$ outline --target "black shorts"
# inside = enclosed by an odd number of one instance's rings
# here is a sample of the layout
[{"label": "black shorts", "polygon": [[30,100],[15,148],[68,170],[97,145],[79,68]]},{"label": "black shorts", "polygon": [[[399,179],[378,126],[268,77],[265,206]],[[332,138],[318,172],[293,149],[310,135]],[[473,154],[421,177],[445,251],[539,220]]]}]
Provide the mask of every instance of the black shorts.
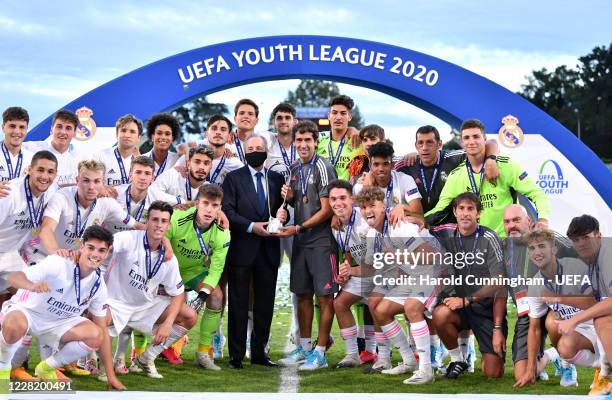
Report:
[{"label": "black shorts", "polygon": [[339,289],[337,282],[338,268],[337,248],[335,246],[321,247],[306,247],[298,246],[294,243],[291,260],[290,273],[290,290],[296,294],[304,294],[313,293],[318,296],[323,296],[336,293]]},{"label": "black shorts", "polygon": [[[475,302],[459,310],[460,324],[459,331],[471,329],[473,332],[478,343],[481,354],[487,353],[496,354],[493,348],[492,339],[494,323],[493,314],[493,299],[485,299],[481,302]],[[501,327],[505,338],[507,338],[508,328],[505,316]],[[503,357],[505,360],[505,353]]]},{"label": "black shorts", "polygon": [[[521,360],[528,360],[528,353],[527,342],[530,320],[528,315],[518,316],[515,327],[512,345],[512,359],[514,363]],[[543,354],[547,333],[545,323],[546,318],[540,318],[541,328],[542,331],[540,347],[538,358]]]}]

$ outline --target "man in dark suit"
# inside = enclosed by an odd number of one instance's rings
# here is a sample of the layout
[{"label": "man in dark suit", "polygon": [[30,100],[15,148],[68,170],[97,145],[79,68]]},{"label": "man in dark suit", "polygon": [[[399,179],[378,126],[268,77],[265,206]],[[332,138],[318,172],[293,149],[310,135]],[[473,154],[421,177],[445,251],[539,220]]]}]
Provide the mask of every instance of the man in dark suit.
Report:
[{"label": "man in dark suit", "polygon": [[230,368],[241,368],[246,349],[250,281],[253,282],[254,301],[253,306],[253,331],[251,337],[251,364],[257,364],[273,367],[278,365],[271,361],[264,350],[269,337],[274,305],[278,267],[280,263],[280,239],[267,231],[269,216],[274,214],[284,223],[287,217],[287,211],[281,207],[283,200],[280,193],[284,180],[281,174],[265,169],[263,165],[267,155],[267,144],[265,138],[258,136],[252,136],[246,141],[245,156],[247,165],[228,174],[222,186],[224,191],[223,208],[230,222],[231,242],[226,262],[226,269],[228,273],[228,304],[229,308],[228,325]]}]

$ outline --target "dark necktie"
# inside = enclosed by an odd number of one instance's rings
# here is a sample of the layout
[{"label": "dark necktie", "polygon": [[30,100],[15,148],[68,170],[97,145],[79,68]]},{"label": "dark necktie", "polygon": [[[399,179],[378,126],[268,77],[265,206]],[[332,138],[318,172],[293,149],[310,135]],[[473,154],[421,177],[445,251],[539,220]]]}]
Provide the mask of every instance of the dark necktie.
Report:
[{"label": "dark necktie", "polygon": [[265,209],[265,199],[266,201],[265,195],[262,178],[263,177],[263,173],[262,172],[258,172],[255,174],[257,178],[257,194],[259,206],[260,206],[260,210],[264,211]]}]

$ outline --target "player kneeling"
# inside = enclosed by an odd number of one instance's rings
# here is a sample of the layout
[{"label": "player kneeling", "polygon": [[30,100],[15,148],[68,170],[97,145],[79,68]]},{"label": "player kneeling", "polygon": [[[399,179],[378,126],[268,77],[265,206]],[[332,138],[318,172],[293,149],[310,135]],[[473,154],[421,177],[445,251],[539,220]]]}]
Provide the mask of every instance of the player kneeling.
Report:
[{"label": "player kneeling", "polygon": [[[100,349],[102,359],[108,373],[108,388],[121,390],[126,389],[116,377],[113,370],[110,339],[106,328],[107,308],[107,288],[98,268],[108,254],[113,242],[113,236],[106,230],[98,226],[91,226],[85,230],[82,244],[79,250],[77,263],[56,255],[49,256],[36,265],[10,274],[6,280],[13,287],[19,289],[11,299],[3,304],[2,311],[3,317],[0,334],[0,380],[8,382],[11,360],[22,339],[27,333],[38,338],[40,344],[52,350],[52,355],[38,364],[35,369],[36,376],[45,380],[57,380],[55,369],[71,363],[95,350]],[[91,320],[81,316],[86,310],[91,314]]]},{"label": "player kneeling", "polygon": [[[115,234],[115,243],[112,257],[107,274],[107,282],[109,294],[108,303],[110,307],[110,315],[108,320],[110,336],[116,337],[127,327],[153,337],[152,342],[144,352],[133,360],[152,378],[164,378],[157,372],[154,362],[155,358],[163,351],[185,335],[196,323],[197,315],[185,302],[184,287],[178,266],[178,261],[174,256],[168,261],[164,261],[166,250],[161,242],[170,225],[170,221],[173,210],[169,204],[161,201],[154,201],[149,208],[145,231],[126,231]],[[160,285],[164,287],[164,293],[160,293]]]}]

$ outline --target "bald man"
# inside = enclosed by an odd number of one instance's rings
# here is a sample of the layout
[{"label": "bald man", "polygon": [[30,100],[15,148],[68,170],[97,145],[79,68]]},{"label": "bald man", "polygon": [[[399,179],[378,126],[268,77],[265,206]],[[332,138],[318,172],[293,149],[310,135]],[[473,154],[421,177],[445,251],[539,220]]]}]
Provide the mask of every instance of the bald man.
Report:
[{"label": "bald man", "polygon": [[[538,270],[537,266],[531,262],[527,256],[526,235],[534,229],[534,223],[523,205],[513,204],[504,209],[503,220],[504,229],[508,237],[504,241],[504,261],[507,277],[512,278],[529,278],[534,276]],[[527,300],[527,286],[519,281],[519,285],[507,287],[517,308],[518,316],[512,346],[512,358],[514,365],[514,376],[516,382],[522,377],[527,367],[527,340],[529,328],[529,306]],[[556,243],[558,250],[558,258],[577,256],[570,240],[555,232]],[[538,377],[544,377],[540,373],[549,362],[555,362],[558,358],[558,354],[553,347],[540,354],[541,361],[538,365]],[[546,334],[543,334],[540,349],[544,349]],[[546,332],[544,324],[545,318],[542,318],[542,331]]]}]

